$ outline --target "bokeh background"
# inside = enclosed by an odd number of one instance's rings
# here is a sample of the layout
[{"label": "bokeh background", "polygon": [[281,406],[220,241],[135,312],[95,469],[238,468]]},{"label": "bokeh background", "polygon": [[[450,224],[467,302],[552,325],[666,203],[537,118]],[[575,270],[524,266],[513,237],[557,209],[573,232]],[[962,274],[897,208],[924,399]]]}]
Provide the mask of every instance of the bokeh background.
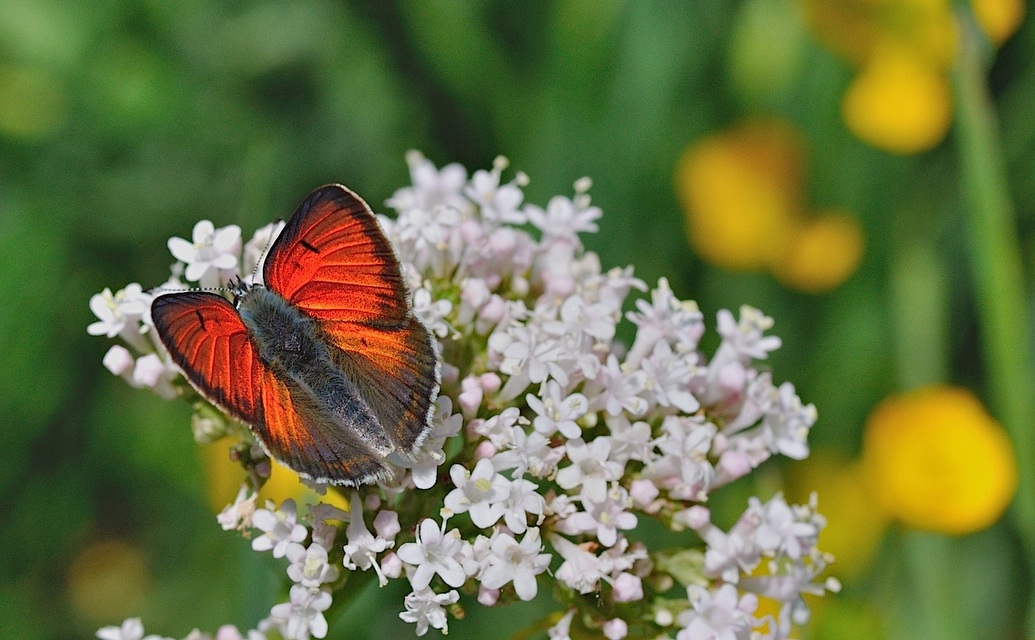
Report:
[{"label": "bokeh background", "polygon": [[[814,489],[831,524],[821,541],[839,559],[830,572],[845,585],[840,595],[814,603],[815,617],[799,634],[808,638],[1035,638],[1035,393],[1031,341],[1035,240],[1035,27],[1022,0],[471,1],[0,0],[0,442],[0,637],[83,638],[128,616],[142,616],[149,631],[177,637],[230,622],[249,628],[282,596],[281,569],[249,551],[247,542],[220,531],[212,516],[229,497],[214,454],[192,442],[189,408],[131,388],[100,365],[109,341],[87,335],[90,295],[135,281],[152,287],[168,277],[168,237],[187,237],[199,218],[252,230],[289,212],[312,187],[331,181],[349,184],[376,207],[409,179],[404,153],[415,148],[437,163],[487,169],[499,153],[531,177],[526,200],[542,204],[584,175],[594,178],[593,199],[604,211],[599,233],[585,240],[606,266],[632,264],[648,283],[667,276],[679,297],[697,300],[710,324],[717,310],[751,304],[771,315],[784,342],[770,366],[820,410],[809,461],[769,465],[723,499],[740,511],[746,495],[784,490],[801,501]],[[331,624],[330,638],[394,638],[413,633],[397,619],[403,594],[374,589]],[[548,599],[520,609],[475,614],[450,626],[455,638],[496,637],[551,610]]]}]

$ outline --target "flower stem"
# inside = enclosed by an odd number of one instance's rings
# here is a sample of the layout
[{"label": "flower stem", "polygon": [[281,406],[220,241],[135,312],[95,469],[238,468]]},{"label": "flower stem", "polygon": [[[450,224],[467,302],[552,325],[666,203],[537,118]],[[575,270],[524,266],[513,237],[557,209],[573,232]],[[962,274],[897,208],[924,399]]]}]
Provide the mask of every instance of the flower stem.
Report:
[{"label": "flower stem", "polygon": [[1020,534],[1030,562],[1035,558],[1035,379],[1032,369],[1029,329],[1024,310],[1024,290],[1020,246],[993,106],[987,91],[980,37],[971,21],[960,20],[961,44],[959,57],[952,74],[957,109],[955,139],[959,160],[967,240],[981,332],[981,342],[990,408],[1003,424],[1013,441],[1020,468],[1020,483],[1011,511],[1014,525]]}]

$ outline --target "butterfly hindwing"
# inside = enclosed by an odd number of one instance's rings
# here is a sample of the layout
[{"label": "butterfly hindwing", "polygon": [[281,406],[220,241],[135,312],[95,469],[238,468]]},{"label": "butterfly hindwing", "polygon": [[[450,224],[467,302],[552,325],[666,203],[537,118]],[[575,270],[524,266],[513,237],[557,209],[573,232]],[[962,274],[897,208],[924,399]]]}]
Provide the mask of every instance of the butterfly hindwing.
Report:
[{"label": "butterfly hindwing", "polygon": [[208,292],[182,292],[156,297],[151,306],[152,319],[159,336],[173,360],[183,371],[190,382],[204,395],[239,421],[253,425],[261,416],[261,399],[258,392],[264,368],[255,353],[245,327],[233,305],[223,297]]},{"label": "butterfly hindwing", "polygon": [[380,455],[348,431],[328,423],[304,393],[292,392],[290,382],[279,379],[270,372],[265,377],[261,386],[261,399],[264,409],[261,420],[252,427],[271,455],[303,476],[317,481],[356,486],[391,475]]},{"label": "butterfly hindwing", "polygon": [[340,185],[329,185],[313,191],[298,208],[269,251],[264,269],[265,284],[318,322],[329,342],[340,351],[335,360],[356,386],[395,444],[406,452],[411,452],[427,433],[431,409],[438,392],[440,375],[434,339],[427,329],[410,311],[408,294],[395,253],[365,201]]}]

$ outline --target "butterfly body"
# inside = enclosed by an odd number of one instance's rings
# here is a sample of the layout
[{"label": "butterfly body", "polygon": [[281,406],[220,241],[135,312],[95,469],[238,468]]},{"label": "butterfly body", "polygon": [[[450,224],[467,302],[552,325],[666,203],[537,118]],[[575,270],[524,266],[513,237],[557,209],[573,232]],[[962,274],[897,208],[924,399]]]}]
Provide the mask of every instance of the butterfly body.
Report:
[{"label": "butterfly body", "polygon": [[291,396],[305,414],[307,424],[318,424],[324,431],[350,431],[381,455],[388,456],[395,448],[381,428],[373,411],[363,399],[355,385],[346,378],[341,367],[335,361],[327,341],[316,322],[274,292],[260,285],[253,285],[238,299],[237,309],[248,332],[257,356],[288,389]]},{"label": "butterfly body", "polygon": [[439,364],[432,335],[412,313],[396,256],[365,202],[343,187],[332,185],[315,190],[300,206],[270,249],[263,270],[265,285],[238,285],[235,304],[213,293],[189,292],[159,296],[152,304],[152,318],[161,340],[193,386],[231,416],[248,425],[271,455],[303,476],[319,481],[355,486],[392,475],[386,460],[391,453],[412,454],[430,431],[430,416],[439,385]]}]

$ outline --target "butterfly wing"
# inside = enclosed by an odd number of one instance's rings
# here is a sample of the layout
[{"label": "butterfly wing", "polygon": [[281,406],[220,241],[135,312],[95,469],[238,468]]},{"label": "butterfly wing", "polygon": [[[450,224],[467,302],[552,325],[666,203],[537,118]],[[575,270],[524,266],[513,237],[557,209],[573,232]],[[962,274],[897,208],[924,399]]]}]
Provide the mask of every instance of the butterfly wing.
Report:
[{"label": "butterfly wing", "polygon": [[248,424],[256,424],[262,417],[262,404],[260,390],[265,368],[257,357],[244,325],[233,305],[223,297],[207,292],[183,292],[163,295],[154,299],[151,308],[152,318],[159,337],[172,358],[195,388],[234,418]]},{"label": "butterfly wing", "polygon": [[419,445],[429,430],[430,414],[439,388],[440,374],[434,339],[425,326],[411,314],[407,291],[396,255],[367,204],[353,192],[337,184],[317,188],[301,203],[269,251],[264,268],[265,285],[317,320],[328,341],[338,348],[334,359],[358,389],[392,440],[401,450],[409,452]]},{"label": "butterfly wing", "polygon": [[159,296],[153,301],[151,310],[155,328],[173,360],[199,392],[236,419],[250,426],[270,455],[302,475],[316,480],[357,486],[376,478],[388,476],[389,471],[379,456],[366,447],[358,446],[339,430],[324,426],[318,409],[307,404],[305,393],[292,393],[291,382],[281,380],[259,358],[246,328],[234,306],[222,296],[203,292],[185,292]]}]

